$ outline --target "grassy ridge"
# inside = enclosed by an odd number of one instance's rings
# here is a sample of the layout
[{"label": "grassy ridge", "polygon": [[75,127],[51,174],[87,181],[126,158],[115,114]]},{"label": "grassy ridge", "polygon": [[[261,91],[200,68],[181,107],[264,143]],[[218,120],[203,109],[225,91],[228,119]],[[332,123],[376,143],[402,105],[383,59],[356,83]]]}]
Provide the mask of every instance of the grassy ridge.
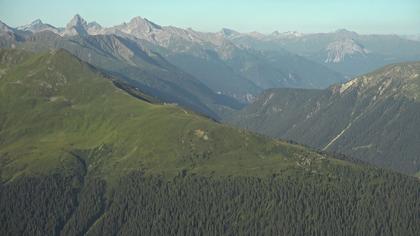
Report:
[{"label": "grassy ridge", "polygon": [[[0,81],[0,107],[1,117],[0,148],[2,179],[7,181],[22,175],[49,173],[53,170],[59,172],[65,170],[72,171],[82,165],[90,175],[99,176],[110,180],[134,170],[141,170],[151,174],[163,174],[173,176],[182,171],[193,173],[223,175],[262,175],[300,168],[304,165],[313,166],[315,171],[321,172],[332,163],[341,165],[341,161],[331,160],[304,148],[280,141],[272,140],[219,124],[173,105],[155,105],[137,99],[118,88],[88,65],[82,62],[63,50],[59,50],[44,54],[28,54],[21,63],[2,64],[4,72]],[[23,52],[14,50],[1,50],[2,58],[16,57]]]}]

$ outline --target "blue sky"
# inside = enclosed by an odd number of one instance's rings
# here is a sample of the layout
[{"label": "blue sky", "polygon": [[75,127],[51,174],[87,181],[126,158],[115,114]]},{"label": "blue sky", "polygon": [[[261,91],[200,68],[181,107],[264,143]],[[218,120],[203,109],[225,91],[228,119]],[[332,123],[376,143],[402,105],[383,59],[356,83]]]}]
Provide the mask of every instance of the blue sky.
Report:
[{"label": "blue sky", "polygon": [[243,32],[257,31],[267,33],[276,30],[282,31],[321,32],[329,32],[340,28],[344,28],[362,33],[386,33],[409,34],[420,34],[420,0],[323,0],[205,0],[134,0],[130,1],[90,0],[73,0],[69,1],[47,0],[0,0],[0,20],[12,26],[16,26],[26,24],[37,18],[56,26],[64,26],[77,12],[88,21],[96,21],[104,26],[110,26],[129,21],[133,16],[141,16],[161,25],[171,25],[205,31],[217,31],[224,27],[233,29]]}]

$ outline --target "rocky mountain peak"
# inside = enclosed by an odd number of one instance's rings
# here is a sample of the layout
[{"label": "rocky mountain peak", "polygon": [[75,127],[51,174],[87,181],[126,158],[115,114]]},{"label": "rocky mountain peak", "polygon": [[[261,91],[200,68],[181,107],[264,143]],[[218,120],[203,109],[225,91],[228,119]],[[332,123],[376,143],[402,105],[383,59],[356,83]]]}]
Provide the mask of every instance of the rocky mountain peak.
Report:
[{"label": "rocky mountain peak", "polygon": [[37,19],[33,21],[29,24],[17,27],[17,29],[22,30],[29,30],[33,28],[42,26],[43,24],[43,22],[39,19]]},{"label": "rocky mountain peak", "polygon": [[130,28],[135,29],[139,29],[147,31],[151,31],[155,29],[161,29],[161,26],[150,21],[146,18],[143,18],[139,16],[137,16],[130,20],[130,21],[128,24]]},{"label": "rocky mountain peak", "polygon": [[328,45],[326,49],[327,53],[327,57],[324,62],[327,63],[338,63],[344,60],[345,60],[346,57],[354,55],[360,55],[364,56],[370,52],[368,50],[364,48],[364,46],[358,43],[352,39],[346,38],[344,38],[333,42]]},{"label": "rocky mountain peak", "polygon": [[48,30],[54,32],[54,33],[58,33],[59,31],[58,29],[48,24],[43,23],[40,19],[37,19],[35,20],[29,24],[17,27],[18,30],[35,32],[34,33]]},{"label": "rocky mountain peak", "polygon": [[78,14],[76,14],[67,25],[67,27],[78,26],[87,26],[87,22]]},{"label": "rocky mountain peak", "polygon": [[129,35],[136,37],[140,39],[144,39],[149,40],[154,42],[159,41],[159,37],[158,34],[162,34],[165,30],[161,26],[150,21],[148,19],[139,16],[132,18],[128,23],[124,23],[120,25],[107,29],[105,30],[108,32],[117,32]]},{"label": "rocky mountain peak", "polygon": [[86,20],[85,20],[78,14],[76,14],[66,26],[66,28],[63,34],[63,35],[67,36],[82,35],[88,35],[87,28],[88,28]]}]

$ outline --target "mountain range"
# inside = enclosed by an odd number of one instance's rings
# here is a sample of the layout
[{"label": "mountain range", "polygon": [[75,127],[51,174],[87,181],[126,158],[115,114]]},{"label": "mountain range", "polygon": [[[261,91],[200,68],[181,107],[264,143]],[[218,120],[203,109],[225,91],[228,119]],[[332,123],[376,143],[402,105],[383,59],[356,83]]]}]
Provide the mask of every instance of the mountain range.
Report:
[{"label": "mountain range", "polygon": [[[217,93],[233,97],[243,102],[247,102],[264,89],[272,87],[305,87],[316,88],[325,87],[333,83],[344,80],[342,76],[329,70],[325,67],[304,58],[282,51],[268,53],[257,50],[239,47],[226,38],[223,33],[203,33],[188,29],[160,26],[146,19],[139,17],[133,18],[130,22],[108,28],[101,27],[97,22],[88,23],[77,14],[64,28],[57,28],[44,23],[40,20],[36,20],[30,24],[14,29],[7,26],[8,32],[16,38],[15,43],[11,43],[9,39],[1,39],[6,46],[15,45],[34,34],[44,34],[48,32],[52,32],[66,39],[73,37],[81,37],[86,38],[97,35],[115,35],[137,44],[140,43],[152,51],[157,52],[174,65],[194,76],[201,82]],[[296,69],[305,66],[305,70]]]},{"label": "mountain range", "polygon": [[403,36],[393,35],[379,35],[375,34],[367,35],[362,35],[352,31],[341,29],[334,32],[324,33],[305,34],[296,32],[287,32],[283,33],[275,32],[269,35],[257,34],[234,34],[229,37],[235,44],[262,50],[286,50],[326,66],[331,69],[340,73],[348,78],[370,72],[382,66],[389,64],[407,61],[413,61],[420,60],[420,42]]},{"label": "mountain range", "polygon": [[[119,79],[105,74],[62,49],[37,54],[15,49],[1,49],[0,54],[1,65],[0,90],[0,231],[9,235],[124,235],[136,233],[147,234],[214,234],[236,234],[265,232],[269,234],[355,233],[415,235],[419,230],[418,218],[420,183],[415,178],[372,167],[345,157],[320,153],[304,147],[279,140],[275,140],[223,125],[175,105],[151,103],[147,97]],[[365,220],[367,216],[375,220]]]},{"label": "mountain range", "polygon": [[24,26],[12,27],[0,22],[0,233],[8,235],[416,235],[420,230],[420,161],[419,157],[420,129],[420,63],[403,60],[420,60],[420,42],[395,35],[362,35],[345,30],[327,33],[307,34],[296,32],[264,34],[256,32],[242,33],[226,28],[214,33],[161,25],[138,16],[125,23],[107,28],[76,15],[62,28],[36,20]]},{"label": "mountain range", "polygon": [[[256,33],[241,33],[228,29],[223,29],[219,32],[213,33],[205,33],[196,31],[192,29],[184,29],[171,26],[161,26],[144,18],[136,17],[126,23],[111,27],[103,27],[95,22],[88,23],[80,15],[76,15],[64,28],[58,28],[44,23],[39,19],[27,25],[15,28],[7,27],[17,44],[36,34],[55,33],[63,40],[67,40],[73,37],[87,38],[97,36],[110,35],[119,37],[134,44],[141,44],[143,48],[158,53],[170,63],[194,77],[198,81],[220,95],[225,95],[245,103],[251,102],[255,96],[265,89],[280,87],[307,88],[325,88],[335,83],[343,82],[352,76],[372,70],[389,63],[420,59],[420,43],[397,36],[389,35],[360,35],[354,32],[344,30],[323,34],[303,34],[295,32],[277,33],[267,35]],[[1,41],[9,41],[12,39],[1,39]]]}]

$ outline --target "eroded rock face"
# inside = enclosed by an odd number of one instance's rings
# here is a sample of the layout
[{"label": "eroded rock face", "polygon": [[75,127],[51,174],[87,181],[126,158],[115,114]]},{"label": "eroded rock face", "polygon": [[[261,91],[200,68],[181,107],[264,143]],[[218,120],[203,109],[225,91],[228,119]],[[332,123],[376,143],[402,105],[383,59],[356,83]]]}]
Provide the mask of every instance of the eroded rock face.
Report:
[{"label": "eroded rock face", "polygon": [[344,60],[345,60],[346,57],[354,55],[360,55],[364,56],[370,52],[366,49],[360,44],[359,44],[352,39],[350,39],[346,38],[346,39],[336,41],[329,44],[326,49],[327,53],[327,58],[325,59],[325,63],[338,63]]}]

